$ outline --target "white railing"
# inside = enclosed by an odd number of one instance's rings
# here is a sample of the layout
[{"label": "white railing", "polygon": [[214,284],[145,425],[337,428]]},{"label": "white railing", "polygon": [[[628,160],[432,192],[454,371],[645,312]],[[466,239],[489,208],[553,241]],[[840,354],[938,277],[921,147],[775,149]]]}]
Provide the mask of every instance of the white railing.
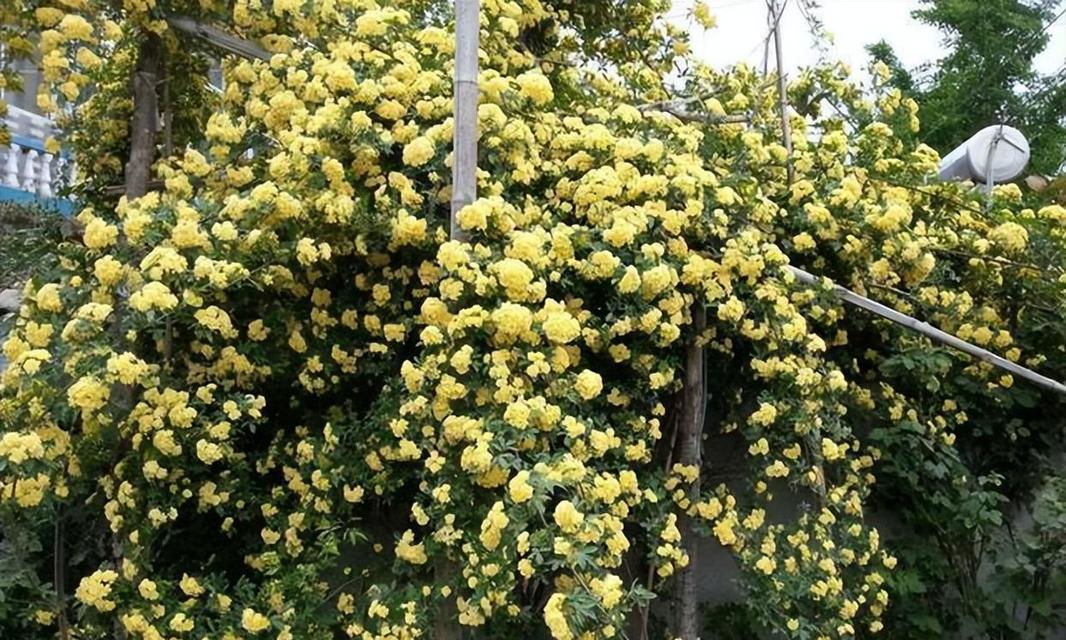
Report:
[{"label": "white railing", "polygon": [[58,134],[53,122],[47,118],[9,105],[5,123],[11,136],[11,142],[6,149],[0,147],[0,185],[42,198],[54,198],[60,186],[73,184],[75,176],[75,164],[61,155],[57,156],[45,150],[44,141]]}]

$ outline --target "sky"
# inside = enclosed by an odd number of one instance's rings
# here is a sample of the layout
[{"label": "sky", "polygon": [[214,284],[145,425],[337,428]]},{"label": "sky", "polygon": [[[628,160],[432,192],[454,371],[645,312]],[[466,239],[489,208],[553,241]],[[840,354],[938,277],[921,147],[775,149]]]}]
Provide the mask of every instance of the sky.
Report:
[{"label": "sky", "polygon": [[[820,18],[834,41],[829,46],[829,57],[847,62],[857,74],[869,62],[864,47],[883,38],[894,47],[897,55],[908,68],[937,59],[943,55],[942,39],[938,31],[911,19],[910,14],[920,3],[916,0],[821,0]],[[763,40],[767,32],[767,9],[765,0],[705,0],[717,20],[717,28],[705,32],[693,22],[693,46],[696,53],[719,67],[746,61],[761,69],[763,58]],[[786,69],[790,71],[816,62],[819,56],[796,0],[788,0],[782,19],[783,49]],[[1049,28],[1052,38],[1048,47],[1035,62],[1038,70],[1047,74],[1056,70],[1066,61],[1066,16]],[[676,0],[669,16],[680,17],[692,6],[691,0]]]}]

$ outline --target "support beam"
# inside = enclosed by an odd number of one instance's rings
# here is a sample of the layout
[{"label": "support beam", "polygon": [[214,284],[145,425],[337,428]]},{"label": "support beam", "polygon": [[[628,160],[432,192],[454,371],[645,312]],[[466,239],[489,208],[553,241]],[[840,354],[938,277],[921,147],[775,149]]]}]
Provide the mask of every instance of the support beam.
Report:
[{"label": "support beam", "polygon": [[[686,489],[687,498],[694,503],[700,499],[702,468],[702,453],[701,449],[705,415],[706,383],[704,372],[704,347],[701,341],[706,324],[706,307],[703,301],[698,300],[692,307],[692,335],[686,348],[681,407],[677,432],[676,450],[676,463],[701,469],[695,479]],[[698,537],[694,528],[694,519],[682,509],[678,514],[677,526],[681,535],[681,545],[688,556],[689,564],[678,570],[674,583],[674,608],[675,616],[673,635],[682,640],[698,640],[702,629],[697,586],[699,576],[698,567]]]},{"label": "support beam", "polygon": [[157,85],[159,72],[162,64],[163,50],[162,39],[157,34],[145,31],[142,36],[135,69],[132,77],[133,113],[130,128],[130,147],[128,161],[125,167],[125,194],[130,201],[146,194],[156,153],[156,138],[158,131],[158,110]]},{"label": "support beam", "polygon": [[[1066,385],[1031,370],[945,332],[919,320],[836,284],[832,284],[833,293],[843,300],[927,337],[934,341],[970,355],[1048,390],[1066,395]],[[798,281],[810,286],[822,287],[822,279],[806,271],[790,265],[788,268]]]},{"label": "support beam", "polygon": [[212,45],[239,56],[251,59],[270,60],[271,54],[259,45],[251,41],[230,34],[219,28],[207,23],[201,22],[191,17],[179,15],[166,18],[168,25],[177,30],[205,41]]}]

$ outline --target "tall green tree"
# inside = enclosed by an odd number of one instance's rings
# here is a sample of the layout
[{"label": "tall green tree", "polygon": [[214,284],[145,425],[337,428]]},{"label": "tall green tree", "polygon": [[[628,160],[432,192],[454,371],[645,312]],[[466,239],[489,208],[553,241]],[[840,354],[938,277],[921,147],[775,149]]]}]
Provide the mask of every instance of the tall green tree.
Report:
[{"label": "tall green tree", "polygon": [[1032,146],[1032,169],[1046,174],[1057,173],[1066,157],[1066,64],[1051,74],[1043,74],[1034,69],[1034,60],[1047,48],[1055,22],[1062,19],[1061,0],[923,0],[923,6],[912,14],[920,22],[936,27],[944,36],[946,55],[932,63],[913,69],[906,69],[885,41],[868,46],[871,56],[891,68],[895,86],[918,101],[922,108],[922,139],[942,153],[948,152],[982,127],[1005,121],[1024,131]]}]

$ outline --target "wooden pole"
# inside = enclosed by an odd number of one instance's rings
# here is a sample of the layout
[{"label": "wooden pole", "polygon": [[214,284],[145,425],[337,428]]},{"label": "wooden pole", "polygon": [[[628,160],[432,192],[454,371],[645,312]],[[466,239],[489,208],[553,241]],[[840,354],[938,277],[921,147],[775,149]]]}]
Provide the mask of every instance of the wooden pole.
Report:
[{"label": "wooden pole", "polygon": [[270,60],[272,55],[255,42],[232,35],[212,25],[187,16],[179,15],[166,18],[167,23],[174,29],[203,40],[215,46],[248,59]]},{"label": "wooden pole", "polygon": [[[159,127],[158,80],[164,57],[163,42],[159,35],[145,30],[141,35],[136,64],[132,76],[133,113],[130,124],[130,138],[128,159],[124,169],[124,192],[127,199],[132,201],[145,195],[148,190],[156,155],[156,146]],[[111,398],[117,413],[129,412],[133,405],[133,390],[131,386],[116,382],[111,389]],[[125,307],[117,297],[111,328],[113,343],[120,351],[126,347],[126,335],[122,331]],[[112,535],[112,554],[116,567],[121,567],[124,555],[125,543],[120,536]],[[117,618],[114,622],[114,639],[125,640],[130,636],[123,624]],[[120,234],[118,240],[119,246],[125,248],[126,244],[125,234]]]},{"label": "wooden pole", "polygon": [[452,239],[464,241],[469,237],[458,225],[457,214],[461,209],[475,200],[477,188],[476,178],[478,154],[477,141],[479,19],[479,0],[455,0],[456,36],[454,92],[453,176],[450,233]]},{"label": "wooden pole", "polygon": [[145,195],[155,157],[158,120],[157,79],[162,62],[163,46],[161,38],[156,34],[145,31],[139,48],[137,61],[132,80],[133,113],[130,131],[130,147],[128,161],[125,168],[125,194],[130,201]]},{"label": "wooden pole", "polygon": [[[838,285],[833,284],[832,288],[835,295],[848,302],[925,336],[935,341],[982,360],[1049,390],[1066,395],[1066,385],[1051,379],[936,328],[928,324]],[[812,286],[822,286],[821,279],[806,271],[792,266],[787,267],[799,282]]]},{"label": "wooden pole", "polygon": [[772,0],[773,20],[773,31],[776,61],[779,105],[783,142],[787,155],[787,178],[789,186],[793,182],[794,174],[792,156],[793,152],[789,119],[785,67],[784,69],[781,29],[780,23],[784,8],[780,0]]},{"label": "wooden pole", "polygon": [[[697,300],[692,309],[693,334],[686,348],[686,355],[682,394],[682,402],[677,432],[676,459],[678,464],[695,467],[700,470],[702,465],[701,444],[705,415],[706,382],[704,374],[704,347],[700,341],[706,325],[706,307],[703,300]],[[678,528],[681,535],[681,543],[689,559],[689,565],[678,570],[674,584],[675,623],[673,632],[681,640],[699,640],[702,624],[699,613],[697,588],[698,574],[697,566],[698,538],[693,526],[693,519],[682,509],[678,515]],[[694,482],[686,488],[688,499],[694,502],[699,500],[702,474],[698,473]]]}]

